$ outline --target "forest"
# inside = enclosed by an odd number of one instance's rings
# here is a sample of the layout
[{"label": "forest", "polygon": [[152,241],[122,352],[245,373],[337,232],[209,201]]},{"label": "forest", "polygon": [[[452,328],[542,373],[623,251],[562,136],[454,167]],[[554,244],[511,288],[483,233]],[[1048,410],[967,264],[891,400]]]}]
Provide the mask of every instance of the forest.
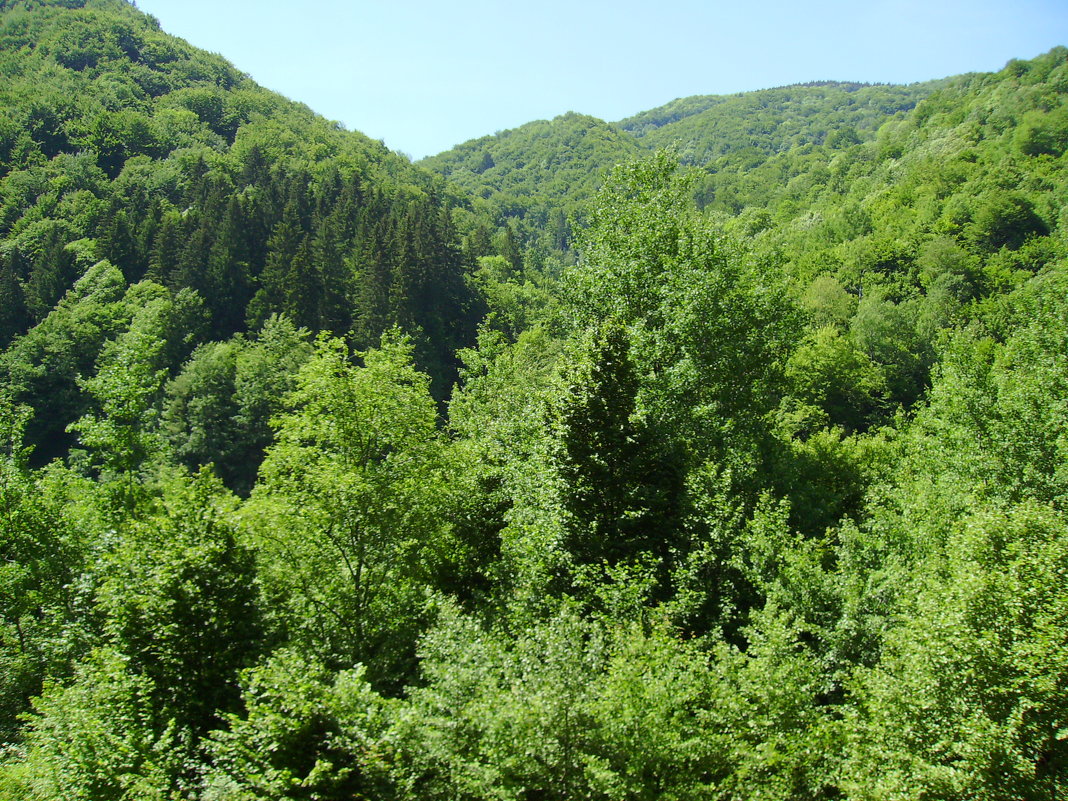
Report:
[{"label": "forest", "polygon": [[1010,62],[1000,71],[899,86],[822,82],[727,96],[692,96],[614,123],[574,112],[468,142],[418,163],[264,88],[224,59],[169,35],[127,0],[0,0],[0,798],[16,801],[408,801],[1058,799],[1068,794],[1068,48]]}]

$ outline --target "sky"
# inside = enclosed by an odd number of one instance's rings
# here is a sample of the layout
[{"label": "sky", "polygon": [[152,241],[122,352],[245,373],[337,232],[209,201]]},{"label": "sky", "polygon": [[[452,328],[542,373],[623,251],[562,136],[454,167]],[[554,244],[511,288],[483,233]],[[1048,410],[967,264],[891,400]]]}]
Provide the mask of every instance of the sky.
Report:
[{"label": "sky", "polygon": [[817,80],[910,83],[964,73],[1000,70],[1010,58],[1032,58],[1058,45],[1068,45],[1068,0],[759,0],[660,0],[655,7],[647,0],[539,0],[532,4],[491,0],[254,0],[136,0],[138,8],[157,17],[165,31],[223,56],[263,85],[415,159],[440,152],[464,141],[574,110],[613,122],[681,97],[700,94],[727,94]]}]

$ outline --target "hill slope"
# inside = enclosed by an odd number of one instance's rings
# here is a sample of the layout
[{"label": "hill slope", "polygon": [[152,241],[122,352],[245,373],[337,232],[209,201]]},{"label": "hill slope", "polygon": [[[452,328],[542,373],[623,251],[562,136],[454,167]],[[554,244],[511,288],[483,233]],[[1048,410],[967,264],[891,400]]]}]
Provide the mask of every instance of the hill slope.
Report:
[{"label": "hill slope", "polygon": [[485,199],[487,212],[497,220],[510,219],[528,245],[565,255],[571,245],[566,217],[582,218],[584,207],[612,164],[668,146],[685,163],[712,171],[756,168],[774,154],[803,145],[842,147],[871,139],[877,129],[891,117],[907,112],[941,83],[934,82],[906,87],[829,83],[779,88],[728,96],[699,96],[684,98],[613,124],[574,113],[466,142],[449,151],[423,160],[420,164],[444,175],[471,195]]},{"label": "hill slope", "polygon": [[797,146],[850,143],[867,139],[889,118],[908,111],[937,87],[940,81],[907,86],[873,85],[826,82],[755,91],[728,96],[696,96],[680,99],[615,123],[634,136],[648,149],[677,145],[684,163],[705,166],[727,155],[743,155],[751,160],[758,154],[766,156]]},{"label": "hill slope", "polygon": [[[6,110],[0,128],[0,344],[43,322],[86,269],[101,259],[117,267],[128,284],[149,280],[175,291],[194,290],[204,307],[203,327],[190,344],[258,328],[274,314],[283,313],[299,326],[342,334],[360,348],[374,343],[386,328],[399,323],[419,338],[420,364],[435,374],[435,391],[443,398],[454,376],[456,347],[471,343],[481,304],[465,282],[466,265],[439,180],[359,133],[347,132],[307,108],[261,88],[219,56],[208,54],[160,31],[157,23],[122,0],[5,1],[0,17],[0,102]],[[33,441],[49,455],[59,453],[70,418],[58,413]],[[14,399],[37,405],[39,391],[24,380],[13,384]]]}]

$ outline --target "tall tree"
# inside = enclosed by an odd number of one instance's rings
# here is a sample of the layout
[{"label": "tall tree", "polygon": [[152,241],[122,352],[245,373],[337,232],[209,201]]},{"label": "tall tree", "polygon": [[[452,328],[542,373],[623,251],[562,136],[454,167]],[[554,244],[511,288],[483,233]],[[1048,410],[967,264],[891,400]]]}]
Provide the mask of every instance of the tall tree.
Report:
[{"label": "tall tree", "polygon": [[285,600],[283,618],[290,636],[312,654],[334,666],[363,662],[371,679],[396,688],[408,672],[425,602],[423,588],[440,553],[443,524],[435,510],[436,455],[440,447],[434,402],[428,392],[428,379],[413,368],[411,343],[393,333],[384,339],[381,348],[362,353],[363,366],[353,365],[343,341],[320,338],[315,356],[301,369],[289,411],[277,417],[277,442],[269,449],[247,509],[254,541],[263,559],[263,575],[272,593]]}]

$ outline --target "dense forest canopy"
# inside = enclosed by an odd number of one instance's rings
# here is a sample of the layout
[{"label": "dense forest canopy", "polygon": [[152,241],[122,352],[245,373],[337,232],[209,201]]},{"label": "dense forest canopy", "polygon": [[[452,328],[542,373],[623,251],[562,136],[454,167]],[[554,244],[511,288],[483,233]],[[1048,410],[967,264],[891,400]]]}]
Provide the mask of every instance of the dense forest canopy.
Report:
[{"label": "dense forest canopy", "polygon": [[259,86],[229,63],[169,35],[125,0],[0,0],[0,637],[0,797],[31,801],[143,799],[1052,799],[1068,794],[1068,154],[1068,48],[978,74],[901,87],[822,82],[722,97],[687,97],[614,124],[574,113],[469,142],[418,165]]}]

